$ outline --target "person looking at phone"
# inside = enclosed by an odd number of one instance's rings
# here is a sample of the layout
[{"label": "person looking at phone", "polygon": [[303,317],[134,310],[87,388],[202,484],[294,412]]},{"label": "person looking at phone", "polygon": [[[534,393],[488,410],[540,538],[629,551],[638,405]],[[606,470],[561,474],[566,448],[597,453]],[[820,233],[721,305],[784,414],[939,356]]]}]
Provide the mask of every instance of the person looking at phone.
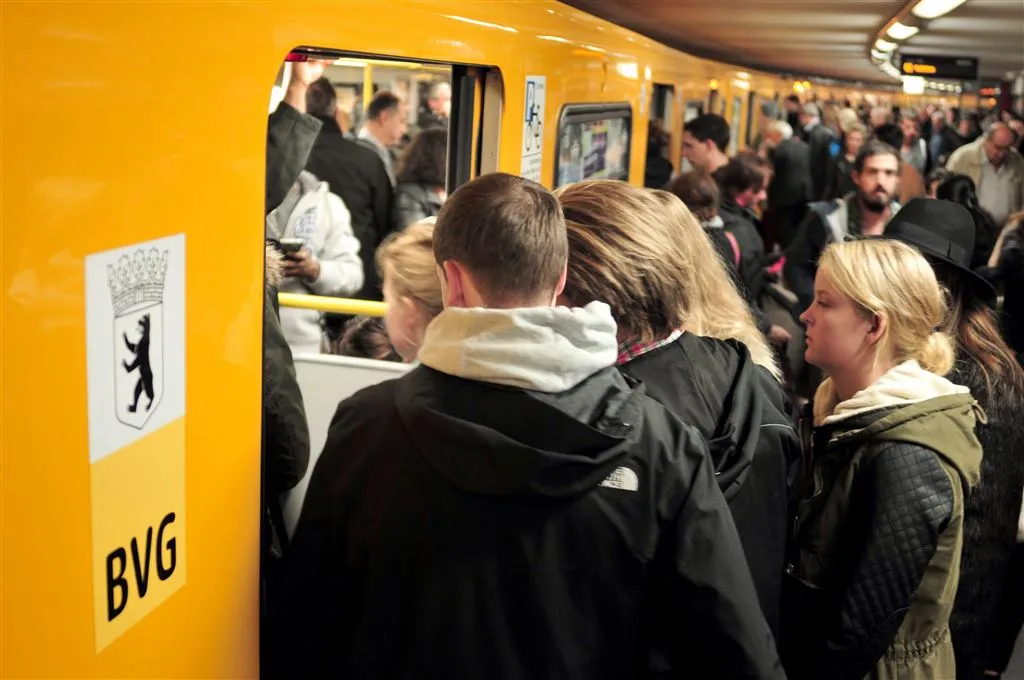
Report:
[{"label": "person looking at phone", "polygon": [[[354,294],[362,287],[364,278],[363,266],[359,256],[360,242],[352,233],[350,214],[341,198],[330,192],[327,184],[308,171],[302,171],[281,204],[266,217],[266,237],[276,242],[284,258],[282,271],[284,278],[280,287],[281,292],[343,297]],[[320,353],[323,346],[323,330],[321,324],[321,313],[315,310],[281,307],[280,316],[284,335],[293,353]]]}]

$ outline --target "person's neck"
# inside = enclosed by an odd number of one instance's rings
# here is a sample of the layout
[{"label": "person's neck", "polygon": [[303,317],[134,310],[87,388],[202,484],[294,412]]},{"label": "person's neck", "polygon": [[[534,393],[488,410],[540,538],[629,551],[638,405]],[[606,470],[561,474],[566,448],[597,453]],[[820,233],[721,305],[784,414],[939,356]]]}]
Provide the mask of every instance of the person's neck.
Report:
[{"label": "person's neck", "polygon": [[873,361],[871,366],[853,368],[849,370],[829,374],[837,399],[837,404],[846,401],[859,392],[869,387],[884,375],[892,366],[876,365]]},{"label": "person's neck", "polygon": [[713,173],[718,169],[728,164],[729,160],[727,156],[722,151],[715,150],[709,157],[709,161],[707,167],[707,173]]},{"label": "person's neck", "polygon": [[388,145],[382,140],[382,136],[380,128],[372,122],[370,122],[365,125],[365,130],[369,136],[381,146],[386,148]]}]

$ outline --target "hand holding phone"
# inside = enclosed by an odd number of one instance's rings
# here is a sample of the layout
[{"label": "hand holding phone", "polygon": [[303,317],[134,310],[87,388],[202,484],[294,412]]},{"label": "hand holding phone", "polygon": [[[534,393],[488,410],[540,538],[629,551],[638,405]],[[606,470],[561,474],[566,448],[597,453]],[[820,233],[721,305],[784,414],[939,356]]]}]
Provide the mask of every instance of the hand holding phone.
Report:
[{"label": "hand holding phone", "polygon": [[303,247],[304,243],[302,239],[292,238],[285,238],[279,240],[280,250],[284,256],[289,259],[294,259],[294,255]]}]

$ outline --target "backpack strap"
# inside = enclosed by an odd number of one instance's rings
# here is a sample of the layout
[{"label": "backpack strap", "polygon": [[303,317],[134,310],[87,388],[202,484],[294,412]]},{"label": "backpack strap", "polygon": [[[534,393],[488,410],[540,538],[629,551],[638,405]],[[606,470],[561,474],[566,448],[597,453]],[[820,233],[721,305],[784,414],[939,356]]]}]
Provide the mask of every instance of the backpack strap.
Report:
[{"label": "backpack strap", "polygon": [[735,235],[727,230],[724,230],[725,235],[731,246],[734,258],[734,263],[737,269],[739,269],[741,258],[741,253],[739,245]]}]

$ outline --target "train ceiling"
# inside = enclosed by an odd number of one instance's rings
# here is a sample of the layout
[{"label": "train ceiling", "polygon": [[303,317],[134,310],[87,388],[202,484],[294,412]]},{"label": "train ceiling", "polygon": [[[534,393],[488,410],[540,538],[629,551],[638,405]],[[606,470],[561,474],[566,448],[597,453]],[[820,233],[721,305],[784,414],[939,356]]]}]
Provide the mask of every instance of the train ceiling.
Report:
[{"label": "train ceiling", "polygon": [[[895,83],[870,62],[867,46],[878,30],[907,5],[907,0],[699,0],[565,0],[573,6],[690,53],[746,67],[874,83]],[[906,41],[904,51],[979,57],[982,79],[1001,79],[1009,72],[1024,71],[1024,0],[969,0],[946,16],[935,20],[922,32]]]}]

